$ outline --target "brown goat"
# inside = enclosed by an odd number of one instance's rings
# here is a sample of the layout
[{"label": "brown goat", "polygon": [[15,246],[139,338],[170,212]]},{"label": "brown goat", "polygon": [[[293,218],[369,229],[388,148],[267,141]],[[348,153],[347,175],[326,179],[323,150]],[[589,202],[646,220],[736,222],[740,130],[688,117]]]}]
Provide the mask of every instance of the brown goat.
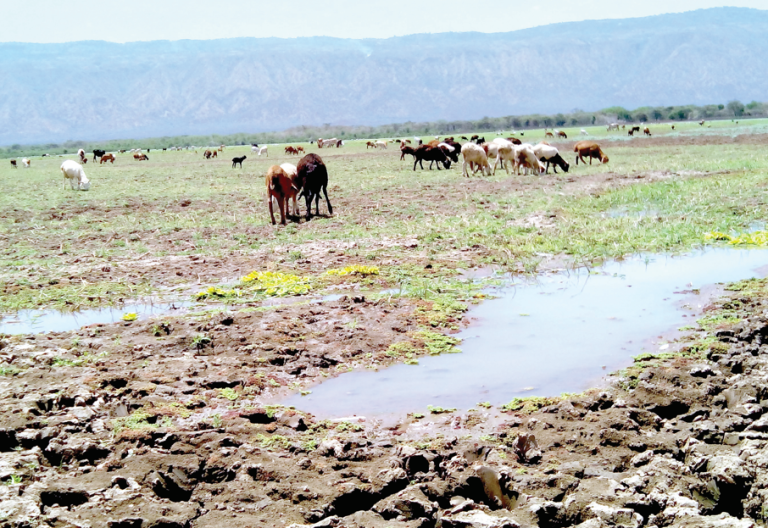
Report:
[{"label": "brown goat", "polygon": [[10,163],[13,168],[17,168],[17,161],[15,159],[11,159],[13,160],[10,160]]},{"label": "brown goat", "polygon": [[281,224],[286,226],[286,210],[288,209],[289,199],[294,197],[298,194],[299,190],[285,170],[278,165],[274,165],[269,168],[265,178],[267,193],[267,197],[272,224],[276,225],[273,208],[273,198],[277,200],[281,218]]},{"label": "brown goat", "polygon": [[558,131],[557,135],[559,136],[557,137],[566,138],[567,140],[567,137],[566,133],[562,131]]},{"label": "brown goat", "polygon": [[545,132],[545,137],[549,137],[554,138],[554,134],[551,132],[547,132],[549,131]]},{"label": "brown goat", "polygon": [[604,154],[599,145],[593,141],[586,140],[584,141],[580,141],[576,143],[573,150],[577,153],[576,164],[578,165],[580,159],[582,163],[586,163],[583,157],[588,157],[591,166],[593,158],[598,159],[603,163],[607,163],[609,160],[608,156]]},{"label": "brown goat", "polygon": [[651,133],[648,127],[645,127],[643,130],[644,135],[651,136]]},{"label": "brown goat", "polygon": [[102,164],[106,162],[110,162],[114,164],[115,159],[114,155],[110,153],[111,154],[106,154],[100,158],[100,164]]},{"label": "brown goat", "polygon": [[416,150],[405,143],[401,143],[401,156],[400,160],[402,161],[403,160],[405,155],[408,154],[412,155],[415,159],[416,154]]}]

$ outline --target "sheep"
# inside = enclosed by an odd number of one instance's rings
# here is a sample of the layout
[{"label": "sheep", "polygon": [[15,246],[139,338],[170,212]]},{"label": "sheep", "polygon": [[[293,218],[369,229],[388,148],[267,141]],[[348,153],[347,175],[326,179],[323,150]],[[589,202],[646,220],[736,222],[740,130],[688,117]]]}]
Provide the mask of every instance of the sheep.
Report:
[{"label": "sheep", "polygon": [[23,167],[28,169],[29,168],[30,168],[31,161],[27,158],[22,158],[21,162]]},{"label": "sheep", "polygon": [[277,165],[273,165],[268,170],[265,179],[267,190],[267,197],[272,224],[276,224],[273,208],[273,198],[277,200],[281,218],[281,224],[286,226],[286,207],[289,198],[300,191],[291,180],[289,176],[284,169]]},{"label": "sheep", "polygon": [[532,145],[526,143],[516,146],[515,147],[515,157],[516,173],[520,175],[520,168],[523,167],[527,175],[528,169],[535,171],[539,174],[543,173],[545,169],[544,165],[541,164],[535,153]]},{"label": "sheep", "polygon": [[72,190],[78,190],[87,191],[90,187],[90,183],[81,165],[73,160],[67,160],[62,163],[60,169],[65,179],[69,179]]},{"label": "sheep", "polygon": [[244,155],[240,157],[234,157],[232,160],[232,168],[235,168],[238,163],[242,169],[242,162],[248,157]]},{"label": "sheep", "polygon": [[409,154],[415,157],[416,155],[416,150],[405,143],[402,143],[401,149],[401,156],[400,160],[402,161],[403,160],[405,155]]},{"label": "sheep", "polygon": [[299,162],[297,167],[298,185],[305,197],[307,210],[306,215],[308,221],[311,215],[311,202],[314,197],[315,200],[316,216],[319,215],[319,208],[320,190],[324,193],[328,209],[328,213],[332,215],[333,210],[327,195],[328,175],[327,169],[321,157],[314,153],[310,153],[303,157]]},{"label": "sheep", "polygon": [[465,144],[461,147],[461,151],[463,159],[462,170],[462,174],[467,177],[469,177],[467,168],[471,163],[476,165],[473,175],[478,170],[482,170],[484,174],[490,175],[491,171],[485,151],[482,147],[474,143],[470,142]]},{"label": "sheep", "polygon": [[[290,163],[282,163],[280,166],[288,176],[294,188],[301,190],[301,187],[298,181],[298,171],[296,166]],[[293,206],[296,217],[300,216],[300,212],[297,200],[298,192],[296,192],[287,198],[293,198]],[[288,201],[286,198],[286,214],[290,214],[290,209],[288,206]]]},{"label": "sheep", "polygon": [[618,131],[619,129],[619,125],[616,123],[612,123],[607,125],[607,131],[616,130]]},{"label": "sheep", "polygon": [[114,164],[115,159],[114,155],[110,153],[111,154],[106,154],[102,156],[100,160],[100,164],[107,163],[105,162],[110,162]]},{"label": "sheep", "polygon": [[434,163],[437,162],[437,168],[439,171],[441,162],[446,169],[450,169],[451,161],[447,156],[444,150],[436,146],[425,145],[421,145],[415,150],[414,157],[414,163],[413,170],[416,171],[416,166],[418,163],[423,171],[423,160],[430,161],[429,169],[431,170]]},{"label": "sheep", "polygon": [[258,155],[261,156],[263,152],[268,158],[268,146],[262,146],[264,147],[259,147],[258,151]]},{"label": "sheep", "polygon": [[541,161],[546,161],[546,168],[545,173],[548,173],[550,163],[552,163],[554,172],[557,174],[557,166],[559,166],[563,171],[567,173],[569,169],[569,165],[560,155],[557,148],[541,142],[532,148],[537,159]]},{"label": "sheep", "polygon": [[371,141],[367,141],[366,144],[366,149],[371,148],[377,149],[375,148],[377,148],[375,143]]},{"label": "sheep", "polygon": [[10,160],[10,163],[13,168],[17,168],[17,161],[15,159],[11,159],[13,160]]},{"label": "sheep", "polygon": [[651,136],[651,133],[648,127],[644,127],[643,131],[644,135]]},{"label": "sheep", "polygon": [[552,132],[546,131],[545,133],[545,137],[550,138],[554,138],[554,134]]},{"label": "sheep", "polygon": [[387,149],[387,141],[379,141],[381,140],[377,141],[374,144],[376,148]]},{"label": "sheep", "polygon": [[447,140],[443,142],[438,144],[438,147],[443,150],[447,157],[450,158],[453,163],[458,163],[458,157],[461,149],[461,145],[455,142],[452,138],[448,138]]},{"label": "sheep", "polygon": [[[501,163],[507,174],[509,174],[509,167],[511,163],[514,168],[516,159],[516,145],[510,142],[500,143],[494,140],[497,150],[497,158],[493,168],[493,173],[495,176],[496,169],[498,164]],[[509,162],[506,164],[502,163],[505,161]]]},{"label": "sheep", "polygon": [[580,134],[585,136],[589,134],[588,133],[585,129],[582,128],[580,131]]},{"label": "sheep", "polygon": [[698,124],[701,126],[703,126],[705,124],[705,120],[700,120]]},{"label": "sheep", "polygon": [[563,131],[557,131],[556,134],[558,137],[567,139],[567,136],[565,132]]},{"label": "sheep", "polygon": [[586,163],[584,160],[584,156],[588,157],[590,161],[590,166],[592,163],[592,158],[599,159],[603,163],[607,163],[609,160],[608,156],[604,154],[600,147],[596,142],[587,140],[578,142],[574,146],[573,151],[577,153],[576,160],[577,166],[580,159],[582,163]]}]

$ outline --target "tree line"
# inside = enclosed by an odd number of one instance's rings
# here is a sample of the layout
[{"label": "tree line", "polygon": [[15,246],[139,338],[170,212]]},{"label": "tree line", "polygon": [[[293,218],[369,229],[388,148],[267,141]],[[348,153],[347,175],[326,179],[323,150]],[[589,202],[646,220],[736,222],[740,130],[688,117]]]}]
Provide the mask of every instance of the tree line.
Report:
[{"label": "tree line", "polygon": [[321,138],[359,139],[429,135],[443,135],[471,131],[505,131],[560,127],[579,127],[608,124],[613,122],[638,123],[669,121],[678,122],[707,120],[768,117],[768,103],[753,101],[747,104],[734,100],[726,104],[667,106],[649,106],[631,110],[616,106],[593,112],[579,110],[551,115],[537,114],[497,117],[484,117],[478,120],[468,120],[409,122],[375,126],[334,126],[330,124],[319,126],[299,126],[276,132],[167,136],[139,139],[122,139],[99,141],[75,141],[30,145],[14,144],[0,149],[0,156],[4,158],[48,154],[66,154],[75,153],[81,148],[89,152],[96,148],[112,151],[124,149],[140,148],[153,150],[174,147],[209,147],[221,145],[239,145],[307,142]]}]

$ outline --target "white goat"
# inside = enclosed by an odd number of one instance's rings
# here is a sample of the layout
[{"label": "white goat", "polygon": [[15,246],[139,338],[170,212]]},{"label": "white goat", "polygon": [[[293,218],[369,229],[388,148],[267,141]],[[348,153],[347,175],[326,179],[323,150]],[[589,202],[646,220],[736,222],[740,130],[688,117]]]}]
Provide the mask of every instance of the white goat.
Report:
[{"label": "white goat", "polygon": [[26,168],[30,168],[30,160],[27,158],[23,158],[21,161],[23,167]]},{"label": "white goat", "polygon": [[581,136],[582,135],[586,135],[584,136],[588,135],[588,133],[585,129],[582,128],[580,131]]},{"label": "white goat", "polygon": [[379,140],[374,143],[374,144],[376,148],[387,149],[387,143],[388,142]]},{"label": "white goat", "polygon": [[527,143],[525,143],[520,145],[516,146],[516,158],[515,162],[518,176],[520,173],[520,169],[522,166],[527,176],[528,168],[539,174],[545,171],[545,166],[539,162],[538,158],[537,158],[532,145]]},{"label": "white goat", "polygon": [[261,156],[263,152],[268,158],[268,147],[266,144],[265,146],[259,147],[257,148],[258,152],[258,155]]},{"label": "white goat", "polygon": [[62,163],[60,168],[65,179],[69,179],[72,190],[81,190],[85,191],[90,189],[90,183],[84,171],[82,166],[73,160],[67,160]]}]

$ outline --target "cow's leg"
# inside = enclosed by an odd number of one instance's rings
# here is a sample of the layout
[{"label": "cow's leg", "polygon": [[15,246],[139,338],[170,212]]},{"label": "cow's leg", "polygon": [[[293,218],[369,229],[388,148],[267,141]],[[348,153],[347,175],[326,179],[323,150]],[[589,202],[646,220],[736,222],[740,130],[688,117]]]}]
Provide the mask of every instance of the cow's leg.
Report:
[{"label": "cow's leg", "polygon": [[331,205],[327,194],[327,190],[326,186],[322,186],[324,187],[322,188],[326,201],[328,209],[329,215],[333,214],[332,206]]}]

